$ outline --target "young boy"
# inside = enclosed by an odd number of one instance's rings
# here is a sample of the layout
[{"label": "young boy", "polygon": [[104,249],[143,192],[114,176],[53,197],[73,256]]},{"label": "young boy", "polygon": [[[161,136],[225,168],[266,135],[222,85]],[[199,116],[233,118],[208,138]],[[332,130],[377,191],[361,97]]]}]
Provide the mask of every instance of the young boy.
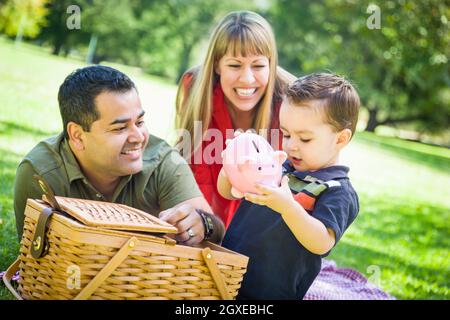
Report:
[{"label": "young boy", "polygon": [[[238,299],[302,299],[321,269],[321,257],[327,256],[357,215],[359,208],[357,195],[351,184],[347,175],[349,168],[339,164],[339,152],[349,143],[355,131],[360,103],[358,94],[351,84],[343,78],[332,74],[322,73],[309,75],[298,79],[289,87],[280,111],[280,127],[283,133],[283,148],[289,157],[283,166],[284,175],[280,187],[276,188],[258,185],[259,195],[247,193],[230,224],[222,244],[223,246],[248,256],[249,264],[239,292]],[[221,170],[218,182],[218,190],[225,198],[231,198],[229,181]]]}]

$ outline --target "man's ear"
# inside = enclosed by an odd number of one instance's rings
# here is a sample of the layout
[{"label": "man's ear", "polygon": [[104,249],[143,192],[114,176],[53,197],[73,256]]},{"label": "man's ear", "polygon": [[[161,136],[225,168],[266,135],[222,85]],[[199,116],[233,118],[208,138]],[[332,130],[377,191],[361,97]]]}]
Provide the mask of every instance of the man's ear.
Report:
[{"label": "man's ear", "polygon": [[338,146],[341,148],[342,148],[348,144],[352,136],[352,131],[349,129],[347,128],[338,133],[337,142]]},{"label": "man's ear", "polygon": [[73,145],[77,150],[84,150],[85,146],[84,145],[84,131],[82,127],[78,124],[74,122],[69,122],[67,125],[67,131],[69,138],[70,142],[71,140]]}]

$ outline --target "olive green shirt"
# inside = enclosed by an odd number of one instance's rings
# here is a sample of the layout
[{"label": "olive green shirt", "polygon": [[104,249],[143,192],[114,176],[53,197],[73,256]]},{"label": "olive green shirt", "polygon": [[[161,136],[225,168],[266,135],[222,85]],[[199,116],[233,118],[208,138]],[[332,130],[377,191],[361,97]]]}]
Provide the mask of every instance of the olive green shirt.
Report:
[{"label": "olive green shirt", "polygon": [[[150,134],[148,143],[143,156],[143,170],[135,174],[122,177],[112,197],[112,202],[124,204],[145,211],[157,217],[160,211],[173,207],[181,202],[203,195],[199,189],[188,164],[179,154],[177,150],[171,147],[163,140]],[[71,150],[67,141],[62,133],[37,144],[25,157],[18,166],[15,183],[14,198],[14,206],[17,230],[20,240],[22,235],[26,202],[28,198],[41,199],[43,192],[33,178],[33,174],[38,174],[46,180],[57,196],[62,196],[103,201],[106,201],[103,195],[94,188],[83,174],[74,155]]]}]

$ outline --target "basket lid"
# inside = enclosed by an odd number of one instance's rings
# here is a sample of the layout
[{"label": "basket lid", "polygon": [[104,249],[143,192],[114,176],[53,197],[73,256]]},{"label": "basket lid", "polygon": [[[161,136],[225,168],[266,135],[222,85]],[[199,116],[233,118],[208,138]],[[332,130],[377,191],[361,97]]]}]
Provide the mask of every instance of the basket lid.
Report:
[{"label": "basket lid", "polygon": [[[55,196],[57,202],[63,211],[88,226],[120,230],[137,231],[159,233],[178,233],[177,228],[162,220],[140,210],[121,204],[89,200]],[[43,199],[48,202],[45,195],[44,194]]]}]

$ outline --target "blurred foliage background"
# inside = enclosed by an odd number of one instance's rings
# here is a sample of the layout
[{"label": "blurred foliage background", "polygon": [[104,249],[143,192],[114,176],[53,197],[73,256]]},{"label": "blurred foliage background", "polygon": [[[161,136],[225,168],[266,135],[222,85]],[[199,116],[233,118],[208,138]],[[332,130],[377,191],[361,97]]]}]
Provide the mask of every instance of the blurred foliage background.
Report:
[{"label": "blurred foliage background", "polygon": [[[361,116],[361,129],[424,142],[450,146],[449,122],[450,118],[449,27],[449,7],[447,1],[433,0],[409,1],[404,0],[375,2],[364,0],[323,0],[317,1],[295,0],[231,0],[227,1],[189,0],[0,0],[0,32],[17,41],[26,41],[47,48],[55,55],[77,57],[90,63],[109,61],[138,67],[150,74],[164,77],[176,82],[184,71],[202,60],[209,34],[215,23],[229,11],[246,9],[261,13],[272,25],[277,39],[280,65],[297,76],[316,71],[332,71],[349,77],[357,86],[361,96],[364,111]],[[79,28],[71,29],[69,25],[74,22],[74,4],[79,10]],[[377,28],[369,27],[374,18],[379,18]]]},{"label": "blurred foliage background", "polygon": [[[105,0],[0,0],[0,271],[5,270],[17,257],[19,250],[15,227],[13,204],[13,188],[17,166],[25,154],[39,141],[60,131],[61,125],[56,96],[59,85],[70,72],[91,63],[100,63],[113,66],[128,74],[136,83],[145,109],[149,131],[173,143],[176,137],[173,125],[176,84],[182,72],[202,61],[210,33],[215,24],[227,13],[234,10],[253,10],[265,17],[273,27],[277,41],[280,65],[297,76],[318,71],[332,71],[349,77],[359,90],[363,107],[357,134],[343,154],[343,162],[351,167],[350,176],[360,198],[361,210],[358,218],[329,257],[337,263],[360,271],[372,282],[399,299],[449,299],[450,277],[450,141],[449,10],[448,1],[426,0],[417,1],[297,0]],[[0,299],[13,299],[6,289],[0,282]],[[379,267],[379,276],[371,272],[373,266]]]}]

